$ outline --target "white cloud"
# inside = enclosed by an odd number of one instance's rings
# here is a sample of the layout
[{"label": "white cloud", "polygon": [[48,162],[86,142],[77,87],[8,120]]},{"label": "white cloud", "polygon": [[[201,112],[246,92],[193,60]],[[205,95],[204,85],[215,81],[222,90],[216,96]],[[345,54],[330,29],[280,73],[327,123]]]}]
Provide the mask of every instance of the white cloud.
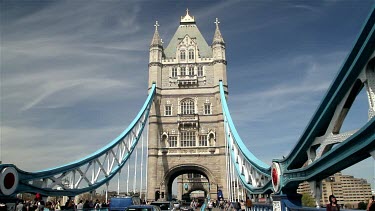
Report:
[{"label": "white cloud", "polygon": [[[120,87],[125,90],[126,88],[125,84],[119,80],[101,79],[88,79],[84,80],[80,80],[60,81],[57,83],[48,83],[44,84],[40,87],[41,93],[34,99],[30,102],[23,106],[21,110],[27,110],[40,103],[47,98],[52,96],[54,94],[65,89],[73,89],[68,94],[61,98],[57,99],[57,102],[54,102],[54,105],[47,105],[47,107],[52,107],[54,108],[67,106],[75,102],[82,100],[83,98],[94,97],[99,93],[97,92],[102,92],[106,89],[109,94],[112,90],[113,92],[113,87]],[[74,95],[70,94],[74,92]],[[100,84],[100,86],[97,85]]]},{"label": "white cloud", "polygon": [[12,163],[21,169],[28,171],[35,171],[54,167],[72,162],[80,159],[96,151],[107,144],[120,134],[124,128],[117,127],[103,128],[104,127],[89,129],[65,129],[51,129],[32,127],[17,127],[17,128],[2,126],[1,140],[1,154],[0,159],[5,163]]}]

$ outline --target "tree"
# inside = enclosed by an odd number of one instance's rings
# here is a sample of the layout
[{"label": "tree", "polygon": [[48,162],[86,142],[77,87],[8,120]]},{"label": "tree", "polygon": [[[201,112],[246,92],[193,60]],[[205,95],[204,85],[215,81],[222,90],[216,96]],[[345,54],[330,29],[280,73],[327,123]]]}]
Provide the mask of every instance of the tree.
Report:
[{"label": "tree", "polygon": [[363,202],[359,202],[358,205],[358,209],[361,210],[366,210],[367,206],[367,203]]},{"label": "tree", "polygon": [[314,207],[316,206],[314,198],[309,194],[305,193],[303,194],[302,195],[302,206],[310,207]]}]

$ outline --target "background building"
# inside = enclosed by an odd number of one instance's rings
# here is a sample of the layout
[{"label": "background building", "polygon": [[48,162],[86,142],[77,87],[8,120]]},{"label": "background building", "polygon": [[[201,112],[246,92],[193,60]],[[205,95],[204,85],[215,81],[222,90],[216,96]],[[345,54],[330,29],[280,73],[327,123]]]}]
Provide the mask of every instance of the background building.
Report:
[{"label": "background building", "polygon": [[[322,198],[319,203],[324,206],[329,203],[328,197],[333,194],[337,199],[339,204],[343,206],[348,209],[353,208],[357,208],[359,202],[363,202],[367,203],[369,199],[370,199],[372,195],[370,183],[369,183],[364,179],[355,178],[349,175],[343,175],[340,171],[322,181]],[[297,192],[302,194],[307,193],[311,195],[311,190],[308,182],[303,182],[305,183],[301,183],[297,191]]]}]

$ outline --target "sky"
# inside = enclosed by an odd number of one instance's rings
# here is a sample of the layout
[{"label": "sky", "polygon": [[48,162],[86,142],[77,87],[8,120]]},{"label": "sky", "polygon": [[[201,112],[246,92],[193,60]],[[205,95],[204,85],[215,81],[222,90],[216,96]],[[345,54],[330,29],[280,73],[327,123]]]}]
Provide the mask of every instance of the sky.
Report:
[{"label": "sky", "polygon": [[[269,165],[272,160],[286,156],[299,139],[353,45],[374,3],[366,0],[270,1],[212,1],[174,1],[170,0],[160,1],[90,1],[82,0],[72,1],[30,0],[20,1],[0,0],[1,49],[0,72],[0,160],[4,163],[11,163],[26,171],[36,171],[60,166],[79,159],[96,151],[117,137],[130,124],[147,98],[149,47],[154,31],[155,20],[159,23],[158,31],[166,47],[179,25],[180,17],[185,15],[188,7],[190,15],[195,16],[197,25],[207,42],[211,45],[215,27],[215,18],[219,19],[221,32],[226,43],[227,71],[229,95],[228,103],[234,123],[242,139],[252,153]],[[359,128],[367,122],[368,102],[366,93],[362,90],[344,122],[343,131]],[[374,189],[375,164],[373,158],[369,158],[343,171],[343,173],[366,179]]]}]

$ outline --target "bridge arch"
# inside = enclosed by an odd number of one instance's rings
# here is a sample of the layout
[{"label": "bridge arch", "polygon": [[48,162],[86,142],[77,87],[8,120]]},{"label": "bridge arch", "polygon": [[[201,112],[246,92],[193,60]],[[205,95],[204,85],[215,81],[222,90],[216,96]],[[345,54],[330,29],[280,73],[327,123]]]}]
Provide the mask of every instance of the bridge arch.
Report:
[{"label": "bridge arch", "polygon": [[190,193],[193,191],[198,190],[202,190],[206,193],[204,194],[206,195],[210,193],[217,193],[217,187],[218,183],[217,179],[212,171],[206,167],[202,165],[193,163],[189,163],[187,164],[183,164],[177,165],[169,169],[165,174],[163,181],[161,185],[165,184],[165,189],[168,199],[172,199],[172,184],[175,179],[179,176],[184,174],[188,174],[190,173],[203,175],[208,181],[209,185],[209,188],[205,187],[194,187],[190,188],[188,192]]}]

